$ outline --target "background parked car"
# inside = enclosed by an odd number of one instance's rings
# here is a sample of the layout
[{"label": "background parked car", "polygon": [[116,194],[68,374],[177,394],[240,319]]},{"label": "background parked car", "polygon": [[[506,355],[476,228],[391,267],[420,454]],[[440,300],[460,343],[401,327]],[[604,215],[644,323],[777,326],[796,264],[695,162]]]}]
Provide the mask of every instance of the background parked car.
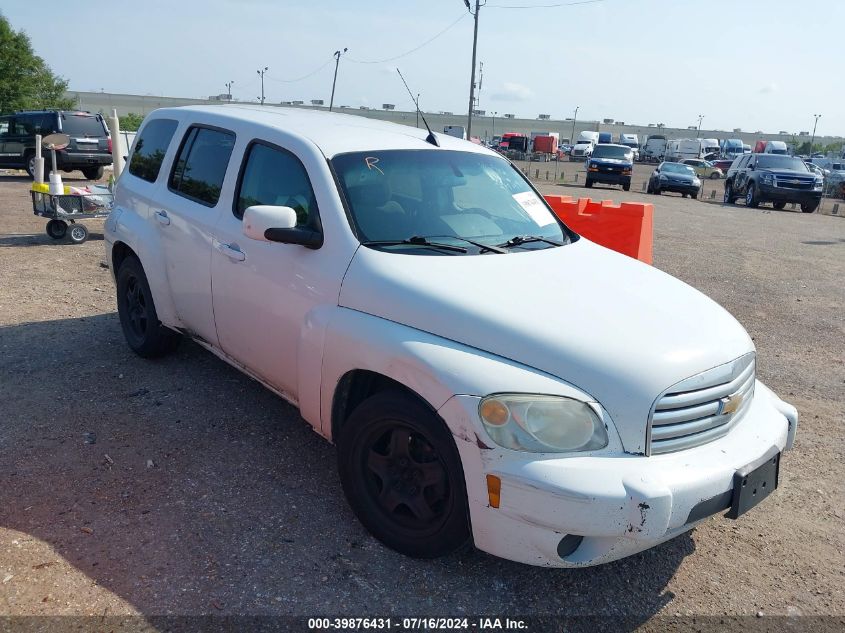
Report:
[{"label": "background parked car", "polygon": [[773,154],[754,153],[743,156],[735,161],[726,177],[724,199],[725,204],[732,204],[740,197],[744,197],[747,207],[756,208],[762,203],[771,202],[775,209],[783,209],[787,203],[800,204],[803,213],[813,213],[818,207],[822,196],[824,184],[823,178],[810,171],[803,161],[795,157]]},{"label": "background parked car", "polygon": [[701,181],[690,166],[675,162],[663,161],[655,170],[648,181],[647,192],[658,195],[665,191],[681,193],[685,197],[697,197],[701,186]]},{"label": "background parked car", "polygon": [[722,178],[724,174],[720,169],[715,167],[711,162],[700,159],[683,159],[679,163],[688,165],[693,168],[697,176],[701,178],[714,179],[718,179]]},{"label": "background parked car", "polygon": [[[26,111],[0,117],[0,167],[5,167],[25,169],[34,179],[35,138],[38,133],[43,137],[55,133],[62,133],[70,136],[70,143],[65,149],[56,151],[58,168],[68,173],[79,168],[88,179],[100,179],[103,174],[103,166],[112,164],[111,140],[105,123],[100,115],[76,111]],[[48,160],[45,164],[45,177],[49,172],[51,165]]]}]

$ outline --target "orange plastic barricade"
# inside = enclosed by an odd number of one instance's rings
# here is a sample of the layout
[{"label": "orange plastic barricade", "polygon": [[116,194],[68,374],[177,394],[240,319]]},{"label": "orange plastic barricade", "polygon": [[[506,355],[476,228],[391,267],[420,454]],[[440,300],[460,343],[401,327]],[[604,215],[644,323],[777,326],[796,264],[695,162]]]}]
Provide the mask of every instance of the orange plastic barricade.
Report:
[{"label": "orange plastic barricade", "polygon": [[596,243],[649,264],[652,264],[653,248],[653,205],[649,203],[636,203],[624,202],[618,205],[609,200],[595,201],[589,198],[574,199],[570,196],[546,195],[545,199],[559,218],[577,233]]}]

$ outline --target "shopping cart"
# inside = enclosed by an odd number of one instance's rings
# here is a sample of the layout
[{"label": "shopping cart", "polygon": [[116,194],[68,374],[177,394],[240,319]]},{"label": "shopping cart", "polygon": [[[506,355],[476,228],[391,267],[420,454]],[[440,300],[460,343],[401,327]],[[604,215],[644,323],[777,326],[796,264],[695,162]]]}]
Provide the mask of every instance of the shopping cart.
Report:
[{"label": "shopping cart", "polygon": [[46,226],[46,233],[53,239],[60,240],[67,236],[73,244],[81,244],[87,240],[89,232],[85,225],[77,222],[82,220],[108,217],[113,205],[113,194],[104,186],[95,186],[88,188],[88,191],[76,192],[65,186],[65,194],[57,195],[48,193],[46,185],[34,184],[31,193],[34,214],[49,219]]}]

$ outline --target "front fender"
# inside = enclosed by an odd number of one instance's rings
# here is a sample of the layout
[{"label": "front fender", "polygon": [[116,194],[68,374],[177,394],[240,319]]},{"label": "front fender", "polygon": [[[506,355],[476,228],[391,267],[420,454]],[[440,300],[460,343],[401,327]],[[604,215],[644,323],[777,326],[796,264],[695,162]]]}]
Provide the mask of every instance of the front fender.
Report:
[{"label": "front fender", "polygon": [[[558,395],[595,402],[591,396],[560,379],[532,368],[426,332],[354,310],[340,307],[331,311],[325,336],[321,374],[320,406],[322,434],[331,439],[331,415],[334,394],[340,380],[347,372],[358,369],[379,373],[404,385],[424,399],[434,410],[438,410],[454,395],[482,396],[499,392],[519,392]],[[475,442],[475,430],[455,420],[446,420],[453,434],[464,440]]]}]

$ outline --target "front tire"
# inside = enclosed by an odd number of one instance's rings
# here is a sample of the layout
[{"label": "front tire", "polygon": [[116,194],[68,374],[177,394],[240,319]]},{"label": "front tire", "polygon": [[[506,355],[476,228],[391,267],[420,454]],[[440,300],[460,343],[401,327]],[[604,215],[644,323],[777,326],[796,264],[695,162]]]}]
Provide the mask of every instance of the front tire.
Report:
[{"label": "front tire", "polygon": [[817,210],[819,206],[819,202],[814,202],[810,203],[801,203],[801,209],[803,213],[812,213]]},{"label": "front tire", "polygon": [[746,194],[746,206],[750,208],[759,208],[759,200],[756,194],[756,188],[754,183],[749,183]]},{"label": "front tire", "polygon": [[588,188],[592,188],[593,184],[593,181],[589,179],[586,179],[585,182],[585,187]]},{"label": "front tire", "polygon": [[717,172],[712,172],[710,175],[710,179],[713,180],[717,180],[721,178],[721,175]]},{"label": "front tire", "polygon": [[623,190],[627,192],[628,191],[630,191],[631,185],[630,183],[625,183],[627,184],[623,184]]},{"label": "front tire", "polygon": [[[27,152],[24,157],[25,163],[25,169],[31,179],[35,180],[35,156],[34,152]],[[45,173],[45,178],[47,175]]]},{"label": "front tire", "polygon": [[433,558],[452,553],[470,541],[468,504],[461,461],[451,434],[441,419],[421,402],[401,391],[385,391],[372,396],[356,408],[340,431],[337,442],[339,472],[344,493],[354,513],[368,531],[387,546],[405,555],[420,558]]},{"label": "front tire", "polygon": [[117,273],[117,303],[120,322],[127,344],[138,355],[145,358],[153,358],[163,356],[175,350],[181,338],[179,334],[162,325],[158,319],[154,301],[141,263],[136,256],[130,255],[122,263]]},{"label": "front tire", "polygon": [[778,202],[773,202],[773,208],[776,210],[782,210],[786,207],[786,202],[780,201]]}]

